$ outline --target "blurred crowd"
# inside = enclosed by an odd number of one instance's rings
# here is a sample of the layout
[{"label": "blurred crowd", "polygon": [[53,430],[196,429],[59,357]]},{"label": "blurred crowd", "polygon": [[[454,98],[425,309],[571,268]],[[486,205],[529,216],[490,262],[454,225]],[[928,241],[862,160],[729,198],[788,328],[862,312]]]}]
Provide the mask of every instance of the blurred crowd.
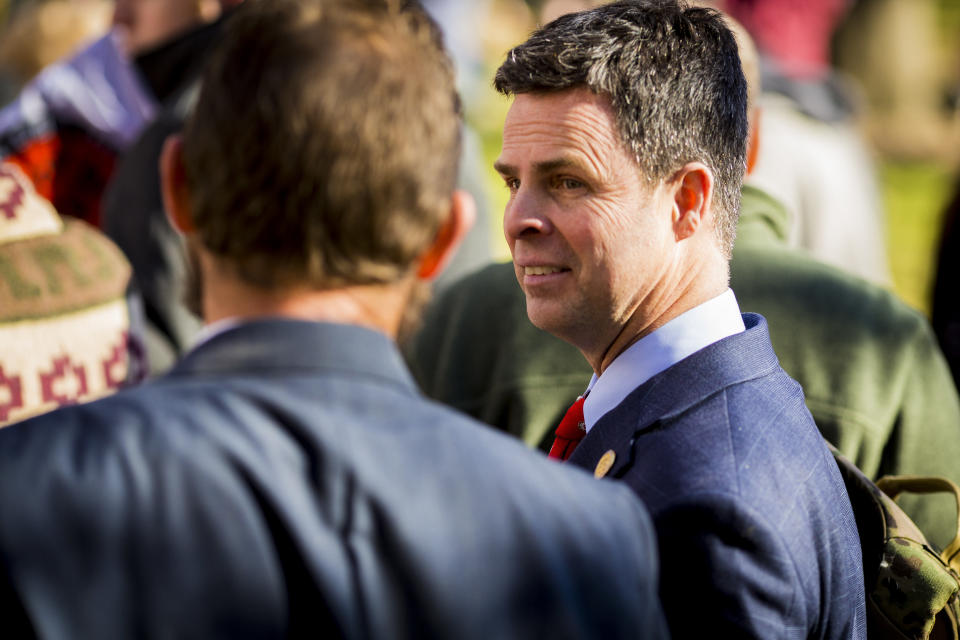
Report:
[{"label": "blurred crowd", "polygon": [[[942,219],[952,192],[952,178],[958,159],[960,84],[960,8],[947,0],[841,0],[816,2],[809,8],[787,2],[746,2],[720,0],[710,3],[729,12],[749,28],[762,53],[766,135],[763,160],[751,179],[771,191],[791,209],[790,243],[864,278],[892,288],[912,306],[930,315]],[[490,76],[511,44],[517,42],[537,24],[591,4],[582,0],[429,0],[425,3],[441,24],[458,67],[458,81],[470,130],[465,175],[480,198],[482,234],[463,250],[462,263],[467,269],[493,257],[506,257],[498,226],[505,195],[490,165],[499,147],[500,125],[509,103],[492,91]],[[221,10],[217,1],[113,2],[106,0],[5,0],[0,8],[4,29],[0,47],[0,100],[10,102],[42,69],[112,29],[127,56],[147,52],[197,22],[211,21]],[[152,116],[149,91],[133,99],[148,103],[123,106],[140,112],[108,126],[131,131]],[[131,134],[97,131],[114,147],[127,145]],[[850,226],[850,233],[827,233],[817,217]],[[843,239],[856,229],[857,241]]]},{"label": "blurred crowd", "polygon": [[[932,318],[950,359],[960,358],[960,320],[946,291],[952,290],[951,203],[960,156],[960,8],[946,0],[822,0],[801,6],[790,2],[720,0],[711,3],[743,22],[758,43],[762,78],[763,134],[759,162],[749,180],[782,201],[789,214],[787,242],[826,262],[896,292],[905,302]],[[7,0],[0,5],[0,100],[8,105],[0,115],[0,146],[7,160],[18,165],[59,212],[84,220],[108,232],[132,258],[147,304],[150,333],[157,329],[168,339],[151,342],[155,372],[167,367],[200,325],[187,313],[152,307],[156,295],[179,301],[182,270],[174,236],[161,246],[127,248],[140,230],[124,230],[122,216],[108,214],[108,188],[120,158],[167,105],[181,99],[198,71],[204,36],[192,37],[193,45],[175,42],[197,24],[212,23],[226,4],[213,0]],[[461,178],[478,202],[479,222],[440,284],[507,254],[499,228],[506,195],[492,166],[500,145],[500,128],[509,102],[494,92],[489,79],[507,49],[537,25],[592,3],[582,0],[429,0],[425,3],[441,25],[458,68],[458,86],[464,102],[466,143]],[[126,179],[113,181],[113,192],[135,199],[142,190],[123,188]],[[164,267],[137,265],[141,254]]]}]

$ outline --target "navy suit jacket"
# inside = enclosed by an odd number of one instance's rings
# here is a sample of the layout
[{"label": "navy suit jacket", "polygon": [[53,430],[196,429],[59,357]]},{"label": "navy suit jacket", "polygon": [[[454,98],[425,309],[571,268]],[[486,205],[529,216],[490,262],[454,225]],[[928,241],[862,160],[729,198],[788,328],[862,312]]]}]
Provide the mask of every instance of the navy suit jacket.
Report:
[{"label": "navy suit jacket", "polygon": [[94,403],[72,407],[0,430],[0,609],[5,638],[13,629],[47,638],[241,638],[245,637],[472,638],[664,637],[664,624],[656,597],[656,545],[651,523],[639,501],[625,488],[550,461],[517,442],[421,397],[393,344],[381,334],[360,327],[266,319],[233,328],[200,345],[162,379]]},{"label": "navy suit jacket", "polygon": [[844,639],[865,637],[864,589],[859,541],[851,506],[835,462],[805,406],[801,388],[780,367],[770,343],[765,320],[757,314],[743,314],[746,331],[710,345],[648,380],[597,422],[570,458],[570,463],[592,469],[609,449],[617,456],[608,475],[624,480],[645,502],[655,522],[661,554],[661,596],[672,635],[677,638],[809,638]]}]

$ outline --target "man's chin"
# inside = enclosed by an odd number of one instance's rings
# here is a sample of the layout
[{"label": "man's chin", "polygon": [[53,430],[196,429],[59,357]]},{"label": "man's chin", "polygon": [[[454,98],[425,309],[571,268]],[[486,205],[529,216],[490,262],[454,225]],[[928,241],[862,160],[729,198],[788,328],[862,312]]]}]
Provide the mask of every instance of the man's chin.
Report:
[{"label": "man's chin", "polygon": [[528,295],[526,301],[527,316],[533,325],[538,328],[560,337],[564,335],[564,329],[569,323],[563,311],[569,308],[554,300],[545,300],[532,297]]}]

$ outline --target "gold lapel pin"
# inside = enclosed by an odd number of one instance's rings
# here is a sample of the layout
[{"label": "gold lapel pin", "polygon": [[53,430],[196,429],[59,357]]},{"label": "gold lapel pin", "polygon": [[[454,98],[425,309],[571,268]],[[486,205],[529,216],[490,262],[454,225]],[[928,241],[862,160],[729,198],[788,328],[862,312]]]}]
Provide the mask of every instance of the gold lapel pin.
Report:
[{"label": "gold lapel pin", "polygon": [[602,455],[597,464],[594,471],[594,476],[597,478],[601,478],[605,477],[612,467],[617,456],[613,450],[608,450]]}]

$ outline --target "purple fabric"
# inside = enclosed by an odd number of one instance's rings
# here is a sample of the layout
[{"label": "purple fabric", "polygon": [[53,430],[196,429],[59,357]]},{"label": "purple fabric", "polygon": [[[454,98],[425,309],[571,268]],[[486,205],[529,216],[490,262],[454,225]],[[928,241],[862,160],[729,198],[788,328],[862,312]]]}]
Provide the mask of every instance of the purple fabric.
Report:
[{"label": "purple fabric", "polygon": [[0,110],[0,136],[7,140],[26,140],[53,130],[57,123],[76,126],[118,151],[127,147],[154,116],[157,108],[154,98],[139,77],[130,62],[119,49],[113,33],[108,33],[67,59],[49,66],[24,88],[15,100]]}]

